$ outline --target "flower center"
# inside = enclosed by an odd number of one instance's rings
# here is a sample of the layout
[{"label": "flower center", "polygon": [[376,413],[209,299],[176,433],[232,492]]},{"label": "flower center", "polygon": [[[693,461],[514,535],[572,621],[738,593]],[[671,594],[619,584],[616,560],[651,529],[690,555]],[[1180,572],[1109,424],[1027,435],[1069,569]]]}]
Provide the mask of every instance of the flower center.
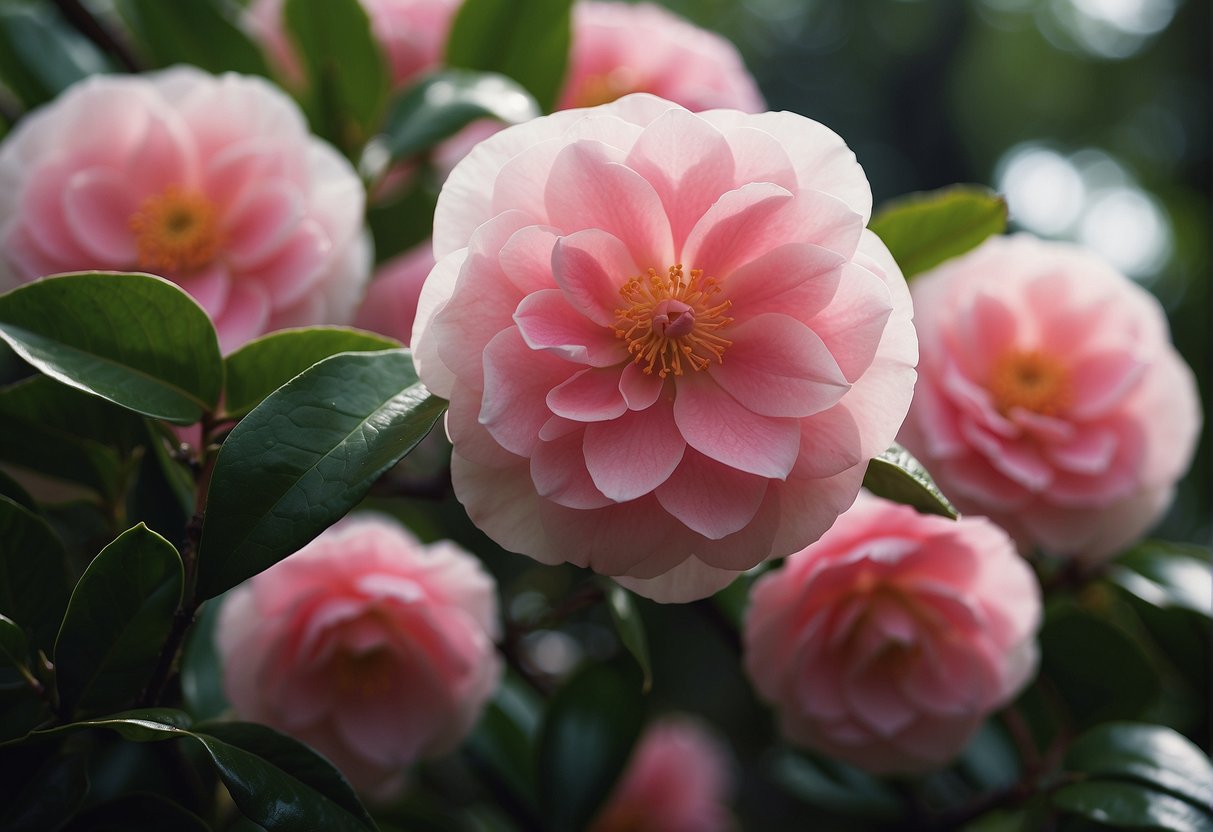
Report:
[{"label": "flower center", "polygon": [[627,306],[615,310],[616,320],[614,327],[617,337],[625,339],[636,364],[642,366],[646,374],[657,373],[662,379],[671,374],[679,377],[688,369],[698,371],[706,368],[713,361],[721,363],[724,350],[733,343],[715,332],[733,321],[724,314],[731,306],[731,301],[714,302],[713,298],[721,291],[715,279],[703,276],[702,270],[692,269],[688,280],[680,263],[670,267],[667,275],[661,276],[653,269],[626,282],[619,291]]},{"label": "flower center", "polygon": [[1044,415],[1056,415],[1069,404],[1071,394],[1069,374],[1061,362],[1037,350],[1018,351],[1012,350],[1000,357],[993,365],[989,378],[988,388],[996,408],[1002,415],[1008,415],[1013,408],[1020,408]]},{"label": "flower center", "polygon": [[343,692],[374,695],[383,693],[390,687],[392,660],[384,649],[374,649],[365,652],[343,653],[337,657],[332,668],[337,688]]},{"label": "flower center", "polygon": [[170,185],[163,193],[146,198],[129,220],[129,226],[135,236],[139,265],[143,268],[173,272],[194,270],[209,264],[217,255],[222,238],[215,206],[202,194],[184,190]]}]

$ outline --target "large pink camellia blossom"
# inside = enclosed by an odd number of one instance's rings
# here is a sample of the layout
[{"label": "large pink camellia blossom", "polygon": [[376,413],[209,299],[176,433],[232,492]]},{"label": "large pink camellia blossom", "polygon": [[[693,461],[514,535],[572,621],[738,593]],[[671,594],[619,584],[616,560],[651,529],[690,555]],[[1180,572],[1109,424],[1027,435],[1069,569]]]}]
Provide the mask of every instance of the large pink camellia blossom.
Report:
[{"label": "large pink camellia blossom", "polygon": [[787,559],[783,567],[762,577],[753,588],[744,628],[744,666],[759,694],[776,708],[782,733],[793,742],[881,774],[922,772],[945,764],[963,749],[975,730],[990,713],[1011,700],[1036,670],[1037,650],[1034,639],[1041,615],[1040,590],[1034,575],[1005,533],[985,518],[967,517],[955,522],[864,494],[819,541]]},{"label": "large pink camellia blossom", "polygon": [[296,737],[325,755],[363,792],[384,795],[402,782],[402,769],[416,759],[449,752],[465,737],[495,689],[502,670],[492,642],[500,636],[495,584],[478,560],[448,541],[424,546],[398,523],[372,514],[343,520],[297,552],[234,590],[223,605],[216,634],[227,696],[240,717],[261,722]]},{"label": "large pink camellia blossom", "polygon": [[726,806],[732,787],[732,776],[728,754],[719,741],[698,723],[684,716],[664,717],[646,728],[618,782],[589,828],[589,832],[727,832],[735,826]]},{"label": "large pink camellia blossom", "polygon": [[341,324],[351,321],[370,271],[369,247],[362,230],[364,191],[354,169],[328,145],[311,136],[300,111],[285,94],[262,79],[228,74],[218,77],[183,67],[139,76],[98,75],[74,85],[53,102],[25,117],[0,146],[0,287],[54,273],[81,270],[139,270],[160,274],[183,286],[213,318],[225,352],[271,329],[320,323]]},{"label": "large pink camellia blossom", "polygon": [[844,142],[822,125],[789,113],[746,114],[721,110],[697,114],[650,95],[633,95],[599,108],[564,111],[503,131],[482,143],[452,171],[438,202],[434,230],[435,267],[423,289],[412,341],[421,376],[431,390],[448,399],[455,490],[475,523],[505,547],[549,563],[569,561],[615,577],[646,595],[666,601],[704,597],[766,558],[790,554],[818,537],[855,498],[868,460],[888,446],[909,406],[917,354],[907,287],[886,249],[865,227],[872,203],[867,180]]},{"label": "large pink camellia blossom", "polygon": [[734,45],[718,34],[701,28],[655,4],[588,1],[573,6],[572,39],[567,77],[556,107],[563,109],[605,104],[633,92],[648,92],[696,111],[722,107],[754,113],[765,108],[764,100]]},{"label": "large pink camellia blossom", "polygon": [[928,468],[959,509],[987,515],[1008,530],[1026,552],[1037,546],[1048,552],[1093,563],[1110,556],[1144,533],[1171,501],[1174,484],[1190,463],[1201,420],[1194,377],[1170,343],[1168,326],[1160,305],[1150,294],[1087,251],[1022,235],[991,239],[976,250],[915,279],[913,292],[922,347],[921,378],[901,440]]}]

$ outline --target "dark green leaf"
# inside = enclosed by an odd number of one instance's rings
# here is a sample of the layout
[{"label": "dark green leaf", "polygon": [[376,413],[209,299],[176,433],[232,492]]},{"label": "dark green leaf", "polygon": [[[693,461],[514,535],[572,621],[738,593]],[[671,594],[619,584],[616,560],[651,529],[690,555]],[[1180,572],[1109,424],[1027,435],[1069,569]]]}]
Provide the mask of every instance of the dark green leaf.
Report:
[{"label": "dark green leaf", "polygon": [[224,4],[215,0],[189,0],[185,2],[166,3],[161,0],[122,0],[121,9],[139,37],[140,44],[158,66],[168,66],[178,63],[193,64],[214,73],[226,71],[268,76],[268,68],[261,52],[240,27],[224,13]]},{"label": "dark green leaf", "polygon": [[374,202],[367,210],[367,221],[374,237],[376,262],[381,264],[419,245],[429,245],[439,184],[429,181],[432,177],[423,170],[402,194]]},{"label": "dark green leaf", "polygon": [[222,385],[222,364],[215,332],[202,308],[173,283],[151,275],[133,275],[92,272],[58,276],[34,281],[0,296],[0,336],[25,360],[58,380],[142,414],[182,424],[194,423],[217,403]]},{"label": "dark green leaf", "polygon": [[1097,726],[1074,742],[1066,755],[1066,768],[1100,778],[1112,777],[1138,780],[1201,806],[1213,807],[1213,764],[1202,751],[1179,733],[1165,726],[1139,723],[1115,722]]},{"label": "dark green leaf", "polygon": [[1146,541],[1134,548],[1112,567],[1108,575],[1110,580],[1144,601],[1160,608],[1176,608],[1194,611],[1208,618],[1213,617],[1213,574],[1210,570],[1210,553],[1207,548],[1163,541]]},{"label": "dark green leaf", "polygon": [[73,815],[83,802],[88,792],[87,760],[84,755],[75,754],[65,757],[54,757],[35,776],[34,780],[26,785],[17,801],[0,809],[0,827],[7,832],[45,832],[59,828]]},{"label": "dark green leaf", "polygon": [[386,62],[372,31],[368,16],[358,0],[286,0],[283,12],[287,29],[306,68],[309,81],[309,110],[318,132],[348,152],[361,147],[378,126],[389,90],[389,77]]},{"label": "dark green leaf", "polygon": [[649,693],[652,683],[652,670],[644,624],[630,592],[626,589],[613,581],[604,579],[602,583],[606,596],[607,603],[619,640],[636,661],[642,673],[643,681],[643,692]]},{"label": "dark green leaf", "polygon": [[182,564],[175,547],[141,523],[123,533],[98,554],[86,570],[72,594],[55,647],[56,676],[61,704],[65,711],[113,709],[133,700],[148,680],[171,626],[182,592]]},{"label": "dark green leaf", "polygon": [[35,646],[50,650],[69,597],[69,586],[65,564],[66,554],[59,539],[43,519],[8,498],[0,496],[0,611],[30,630]]},{"label": "dark green leaf", "polygon": [[10,618],[0,613],[0,662],[7,663],[16,668],[24,668],[28,666],[30,652],[28,639],[24,630]]},{"label": "dark green leaf", "polygon": [[1054,792],[1052,802],[1057,809],[1077,814],[1110,828],[1165,830],[1169,832],[1213,832],[1213,814],[1173,796],[1136,783],[1097,780],[1066,785]]},{"label": "dark green leaf", "polygon": [[908,196],[882,207],[871,220],[870,227],[886,244],[907,279],[974,248],[990,236],[1004,232],[1007,224],[1007,207],[1003,198],[981,187],[961,185]]},{"label": "dark green leaf", "polygon": [[123,795],[115,799],[90,808],[81,813],[64,828],[64,832],[166,832],[207,832],[210,828],[201,818],[171,800],[154,793],[140,792]]},{"label": "dark green leaf", "polygon": [[204,603],[192,628],[183,654],[181,668],[181,688],[187,710],[197,719],[215,719],[230,708],[223,687],[223,672],[215,640],[215,630],[223,599],[217,598]]},{"label": "dark green leaf", "polygon": [[1158,677],[1149,659],[1135,641],[1114,624],[1067,604],[1056,604],[1050,608],[1040,635],[1043,674],[1048,677],[1068,704],[1076,724],[1081,728],[1112,719],[1136,719],[1158,692]]},{"label": "dark green leaf", "polygon": [[219,451],[211,483],[199,555],[199,593],[202,598],[213,597],[265,569],[302,547],[352,508],[364,496],[372,483],[423,439],[447,405],[419,384],[408,350],[398,349],[374,352],[340,354],[321,361],[272,394],[238,424]]},{"label": "dark green leaf", "polygon": [[109,69],[105,58],[87,39],[73,30],[49,4],[29,4],[7,3],[0,6],[0,79],[29,109],[48,102],[73,83],[86,77]]},{"label": "dark green leaf", "polygon": [[590,665],[577,672],[551,699],[539,738],[537,768],[537,783],[541,808],[551,828],[557,832],[585,829],[609,793],[626,763],[643,724],[644,703],[640,675],[633,662],[613,665]]},{"label": "dark green leaf", "polygon": [[464,746],[483,778],[497,781],[510,791],[532,813],[536,798],[533,766],[534,760],[534,739],[542,706],[530,688],[517,677],[507,674]]},{"label": "dark green leaf", "polygon": [[253,723],[212,723],[196,727],[194,736],[205,748],[237,805],[246,816],[272,832],[376,829],[375,824],[345,779],[329,762],[304,745],[265,726]]},{"label": "dark green leaf", "polygon": [[530,92],[544,111],[551,111],[563,84],[570,45],[570,11],[573,0],[465,0],[454,21],[446,52],[446,65],[453,67],[497,72],[514,79]]},{"label": "dark green leaf", "polygon": [[223,415],[227,418],[240,418],[257,406],[265,397],[317,362],[341,352],[364,352],[396,348],[401,345],[393,339],[360,330],[335,327],[313,327],[315,328],[281,330],[249,342],[226,358],[226,392]]},{"label": "dark green leaf", "polygon": [[192,736],[188,730],[191,724],[189,716],[183,712],[172,708],[147,708],[125,711],[101,717],[80,720],[35,732],[29,737],[31,741],[57,739],[65,735],[89,729],[107,729],[132,742],[154,742]]},{"label": "dark green leaf", "polygon": [[391,107],[381,139],[382,148],[392,160],[407,157],[427,150],[474,121],[485,118],[495,119],[506,124],[518,124],[539,116],[541,112],[529,92],[512,79],[499,74],[454,69],[442,71],[429,75],[397,99]]},{"label": "dark green leaf", "polygon": [[863,482],[864,487],[878,496],[911,506],[922,513],[928,513],[955,519],[960,515],[939,489],[925,468],[907,451],[899,445],[895,444],[869,463]]},{"label": "dark green leaf", "polygon": [[8,497],[16,503],[33,512],[38,511],[33,499],[21,485],[4,471],[0,469],[0,496]]},{"label": "dark green leaf", "polygon": [[789,750],[782,750],[775,755],[772,764],[772,777],[787,791],[812,806],[824,808],[839,814],[883,820],[894,820],[904,815],[906,808],[896,792],[880,780],[854,767],[825,758],[815,759],[807,755]]}]

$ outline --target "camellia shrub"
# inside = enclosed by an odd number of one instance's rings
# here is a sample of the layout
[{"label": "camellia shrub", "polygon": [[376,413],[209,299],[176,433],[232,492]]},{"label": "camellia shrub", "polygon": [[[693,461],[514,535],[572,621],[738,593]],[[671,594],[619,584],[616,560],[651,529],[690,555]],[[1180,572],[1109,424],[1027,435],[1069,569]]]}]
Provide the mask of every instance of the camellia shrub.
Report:
[{"label": "camellia shrub", "polygon": [[112,2],[18,0],[0,8],[0,830],[409,830],[725,832],[742,829],[1213,830],[1209,657],[1213,593],[1206,546],[1147,537],[1169,512],[1203,435],[1202,397],[1157,297],[1090,250],[1009,231],[1006,202],[982,185],[959,185],[876,204],[864,149],[810,113],[772,112],[733,43],[657,4],[567,0],[119,0]]}]

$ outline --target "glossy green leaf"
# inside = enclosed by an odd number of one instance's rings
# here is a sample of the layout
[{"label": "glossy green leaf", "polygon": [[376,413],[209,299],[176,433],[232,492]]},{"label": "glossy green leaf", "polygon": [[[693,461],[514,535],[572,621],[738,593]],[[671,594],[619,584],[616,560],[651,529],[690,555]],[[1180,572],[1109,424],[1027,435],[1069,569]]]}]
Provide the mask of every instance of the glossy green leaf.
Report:
[{"label": "glossy green leaf", "polygon": [[1067,769],[1100,778],[1121,778],[1138,780],[1201,806],[1213,807],[1213,763],[1200,749],[1179,733],[1165,726],[1140,723],[1113,722],[1099,725],[1076,740],[1067,752],[1065,763]]},{"label": "glossy green leaf", "polygon": [[602,582],[607,603],[617,635],[623,645],[637,662],[642,674],[643,692],[649,693],[652,683],[652,669],[644,623],[631,593],[626,588],[605,578]]},{"label": "glossy green leaf", "polygon": [[393,339],[360,330],[336,327],[316,327],[312,328],[280,330],[249,342],[226,358],[226,379],[224,417],[239,418],[245,415],[275,390],[317,362],[341,352],[365,352],[397,348],[401,345]]},{"label": "glossy green leaf", "polygon": [[907,451],[899,445],[895,444],[870,462],[863,480],[863,486],[878,496],[911,506],[920,512],[956,519],[960,515],[940,490],[924,467]]},{"label": "glossy green leaf", "polygon": [[217,403],[222,385],[222,364],[215,332],[202,308],[174,284],[154,276],[92,272],[58,276],[34,281],[0,296],[0,337],[24,359],[55,379],[142,414],[182,424],[194,423]]},{"label": "glossy green leaf", "polygon": [[1115,625],[1095,615],[1064,603],[1051,606],[1039,637],[1042,657],[1042,674],[1047,676],[1069,706],[1075,723],[1081,728],[1112,719],[1136,719],[1158,693],[1159,683],[1156,672],[1148,657],[1131,637]]},{"label": "glossy green leaf", "polygon": [[121,0],[121,6],[128,21],[139,37],[140,44],[157,66],[168,66],[179,63],[193,64],[214,73],[227,71],[268,76],[268,68],[262,53],[240,26],[224,12],[227,4],[213,0],[195,0],[167,3],[162,0]]},{"label": "glossy green leaf", "polygon": [[180,682],[186,709],[197,719],[213,719],[219,717],[230,708],[223,686],[223,668],[218,654],[215,632],[223,598],[215,598],[203,604],[191,629],[182,657],[180,673]]},{"label": "glossy green leaf", "polygon": [[10,3],[0,4],[0,79],[29,109],[47,102],[72,84],[90,75],[107,71],[109,67],[105,58],[93,44],[69,26],[50,4]]},{"label": "glossy green leaf", "polygon": [[907,808],[896,792],[881,780],[854,767],[826,758],[817,758],[791,750],[781,750],[772,757],[771,773],[774,780],[788,792],[814,807],[820,807],[844,815],[891,821],[903,816]]},{"label": "glossy green leaf", "polygon": [[146,792],[123,794],[115,799],[89,808],[78,815],[64,828],[62,832],[166,832],[209,832],[210,828],[201,818],[173,801],[154,793]]},{"label": "glossy green leaf", "polygon": [[8,498],[0,495],[0,612],[29,629],[35,647],[50,649],[69,597],[69,584],[65,565],[66,555],[62,544],[45,520]]},{"label": "glossy green leaf", "polygon": [[515,80],[528,90],[545,112],[553,109],[564,80],[570,45],[570,11],[573,0],[465,0],[453,23],[446,51],[446,65],[453,67],[498,72]]},{"label": "glossy green leaf", "polygon": [[440,183],[433,181],[433,172],[422,168],[403,193],[375,201],[367,210],[367,222],[374,237],[376,262],[381,264],[419,245],[430,245],[433,219]]},{"label": "glossy green leaf", "polygon": [[573,675],[551,699],[539,737],[537,767],[537,784],[541,810],[551,829],[560,832],[585,829],[614,785],[629,757],[643,724],[644,702],[639,671],[630,663],[588,665]]},{"label": "glossy green leaf", "polygon": [[426,77],[402,95],[392,104],[379,144],[391,160],[406,157],[427,150],[474,121],[489,118],[508,124],[518,124],[541,115],[538,105],[528,91],[511,78],[495,73],[453,69],[436,72]]},{"label": "glossy green leaf", "polygon": [[873,217],[869,227],[885,242],[907,279],[974,248],[990,236],[1004,232],[1007,224],[1007,206],[1003,198],[981,187],[961,185],[908,196],[882,207]]},{"label": "glossy green leaf", "polygon": [[375,830],[376,826],[345,779],[329,762],[301,743],[260,724],[232,722],[196,726],[194,736],[206,749],[235,803],[247,817],[273,832],[311,832],[315,830]]},{"label": "glossy green leaf", "polygon": [[34,732],[29,738],[32,742],[58,739],[66,735],[89,729],[103,729],[111,731],[132,742],[153,742],[187,737],[192,723],[188,715],[178,709],[158,707],[154,708],[134,709],[89,719],[83,719]]},{"label": "glossy green leaf", "polygon": [[373,34],[368,16],[358,0],[286,0],[283,11],[286,27],[304,63],[309,81],[308,109],[317,131],[348,152],[360,147],[379,125],[389,90],[389,76],[385,59]]},{"label": "glossy green leaf", "polygon": [[446,402],[430,395],[417,379],[408,350],[396,349],[375,352],[340,354],[321,361],[272,394],[238,424],[220,449],[211,481],[199,555],[199,593],[202,598],[214,597],[293,553],[350,510],[363,497],[373,482],[424,438],[446,406]]},{"label": "glossy green leaf", "polygon": [[499,784],[495,792],[505,788],[529,814],[535,813],[534,742],[543,706],[527,683],[511,673],[507,673],[463,747],[483,779]]},{"label": "glossy green leaf", "polygon": [[54,655],[60,700],[65,711],[86,710],[111,710],[132,701],[147,683],[171,626],[182,593],[183,567],[175,547],[141,523],[123,533],[100,552],[85,571],[72,594],[55,647]]},{"label": "glossy green leaf", "polygon": [[1119,560],[1108,572],[1109,580],[1146,602],[1160,608],[1174,608],[1190,610],[1208,618],[1213,617],[1213,574],[1210,570],[1210,553],[1208,548],[1191,545],[1152,540],[1141,543]]},{"label": "glossy green leaf", "polygon": [[7,497],[19,505],[33,512],[38,511],[35,502],[22,485],[0,468],[0,496]]},{"label": "glossy green leaf", "polygon": [[1110,828],[1164,830],[1168,832],[1213,832],[1213,813],[1171,795],[1137,783],[1096,780],[1065,785],[1052,794],[1052,805],[1061,811],[1073,813]]}]

